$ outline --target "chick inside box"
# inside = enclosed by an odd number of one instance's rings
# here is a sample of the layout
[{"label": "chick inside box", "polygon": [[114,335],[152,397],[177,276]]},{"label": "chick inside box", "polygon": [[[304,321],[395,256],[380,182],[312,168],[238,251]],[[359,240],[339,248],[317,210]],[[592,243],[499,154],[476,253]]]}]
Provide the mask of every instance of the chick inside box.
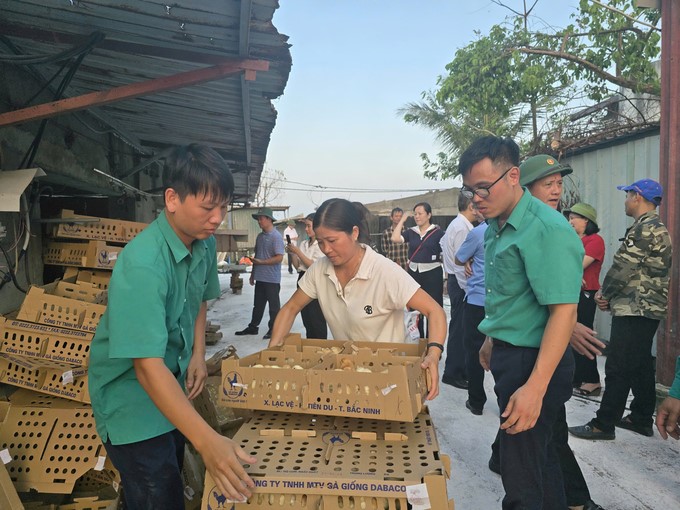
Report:
[{"label": "chick inside box", "polygon": [[291,412],[385,420],[413,421],[422,409],[428,391],[426,374],[421,366],[425,348],[424,341],[416,344],[304,339],[294,334],[286,337],[283,345],[261,351],[241,359],[227,359],[222,362],[222,388],[219,402],[228,407]]},{"label": "chick inside box", "polygon": [[257,457],[257,462],[244,466],[257,485],[248,502],[230,502],[220,491],[207,472],[202,505],[202,510],[261,508],[304,508],[318,510],[352,509],[361,510],[399,510],[414,509],[453,510],[453,500],[448,499],[446,485],[450,472],[449,457],[440,453],[433,423],[426,407],[413,422],[404,422],[257,411],[240,428],[233,438],[248,454]]}]

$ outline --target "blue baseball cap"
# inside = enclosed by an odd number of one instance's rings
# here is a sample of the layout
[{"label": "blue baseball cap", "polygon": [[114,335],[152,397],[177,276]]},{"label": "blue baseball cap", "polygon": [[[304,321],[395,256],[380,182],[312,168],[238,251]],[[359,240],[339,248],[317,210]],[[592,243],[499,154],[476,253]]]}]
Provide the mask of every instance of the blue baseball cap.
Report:
[{"label": "blue baseball cap", "polygon": [[623,185],[617,187],[618,190],[627,191],[634,191],[649,201],[657,205],[660,205],[663,194],[663,188],[658,182],[651,179],[641,179],[627,186]]}]

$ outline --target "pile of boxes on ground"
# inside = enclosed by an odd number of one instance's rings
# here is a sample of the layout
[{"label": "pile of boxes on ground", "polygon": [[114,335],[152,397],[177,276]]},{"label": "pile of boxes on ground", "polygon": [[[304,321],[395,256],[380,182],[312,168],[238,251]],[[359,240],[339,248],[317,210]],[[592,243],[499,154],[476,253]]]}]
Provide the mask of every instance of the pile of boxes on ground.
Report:
[{"label": "pile of boxes on ground", "polygon": [[450,471],[450,459],[440,451],[432,418],[424,404],[427,388],[426,375],[421,366],[426,344],[406,344],[303,339],[294,334],[288,336],[282,346],[264,350],[242,359],[230,358],[222,361],[222,380],[219,394],[222,405],[253,411],[232,437],[258,461],[245,467],[257,486],[248,502],[229,502],[206,473],[202,510],[261,508],[265,509],[354,510],[453,510],[454,505],[447,495],[447,481]]},{"label": "pile of boxes on ground", "polygon": [[105,310],[111,269],[124,245],[144,228],[146,224],[76,215],[66,210],[61,212],[60,221],[52,224],[51,239],[44,245],[44,264],[66,266],[63,279],[43,286],[31,286],[18,312],[0,318],[0,382],[4,384],[0,404],[0,508],[23,509],[96,510],[115,509],[118,505],[119,476],[106,457],[106,452],[96,432],[87,385],[87,371],[90,345],[100,318]]}]

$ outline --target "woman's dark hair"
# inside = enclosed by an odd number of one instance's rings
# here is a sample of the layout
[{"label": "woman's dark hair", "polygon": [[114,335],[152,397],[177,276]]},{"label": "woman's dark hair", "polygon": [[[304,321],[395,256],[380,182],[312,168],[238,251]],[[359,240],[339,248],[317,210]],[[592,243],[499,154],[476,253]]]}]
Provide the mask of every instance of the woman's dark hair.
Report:
[{"label": "woman's dark hair", "polygon": [[313,228],[324,227],[332,230],[344,232],[351,235],[353,231],[353,227],[357,227],[359,231],[358,242],[370,245],[370,238],[367,220],[368,210],[360,202],[351,202],[347,200],[338,198],[334,198],[324,201],[316,211],[313,222]]},{"label": "woman's dark hair", "polygon": [[432,213],[432,209],[429,203],[425,202],[419,202],[413,207],[413,211],[415,211],[415,209],[422,206],[424,208],[425,212],[431,215]]},{"label": "woman's dark hair", "polygon": [[192,144],[177,147],[166,157],[163,174],[165,189],[172,188],[179,196],[182,201],[189,195],[210,197],[218,201],[230,200],[234,191],[234,180],[228,165],[215,150],[207,146],[199,144]]},{"label": "woman's dark hair", "polygon": [[315,217],[315,213],[309,213],[305,218],[306,221],[313,221]]},{"label": "woman's dark hair", "polygon": [[593,222],[589,219],[587,219],[587,223],[584,232],[585,235],[590,235],[598,233],[600,230],[598,226]]}]

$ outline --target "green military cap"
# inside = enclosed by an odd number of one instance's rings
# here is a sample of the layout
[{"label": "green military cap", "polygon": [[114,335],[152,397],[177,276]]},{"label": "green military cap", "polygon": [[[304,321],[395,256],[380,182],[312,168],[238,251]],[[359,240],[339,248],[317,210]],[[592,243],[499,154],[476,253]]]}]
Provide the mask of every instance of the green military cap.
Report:
[{"label": "green military cap", "polygon": [[592,206],[586,203],[577,203],[569,208],[564,210],[565,214],[573,213],[581,216],[593,222],[597,227],[597,216],[596,209]]},{"label": "green military cap", "polygon": [[268,217],[273,221],[274,221],[273,212],[271,208],[267,207],[262,207],[264,208],[259,208],[256,213],[252,214],[252,217],[256,220],[257,220],[259,216],[264,216]]},{"label": "green military cap", "polygon": [[563,176],[573,173],[572,168],[568,165],[559,163],[555,158],[549,155],[542,154],[527,158],[520,166],[520,185],[527,186],[540,179],[559,172]]}]

